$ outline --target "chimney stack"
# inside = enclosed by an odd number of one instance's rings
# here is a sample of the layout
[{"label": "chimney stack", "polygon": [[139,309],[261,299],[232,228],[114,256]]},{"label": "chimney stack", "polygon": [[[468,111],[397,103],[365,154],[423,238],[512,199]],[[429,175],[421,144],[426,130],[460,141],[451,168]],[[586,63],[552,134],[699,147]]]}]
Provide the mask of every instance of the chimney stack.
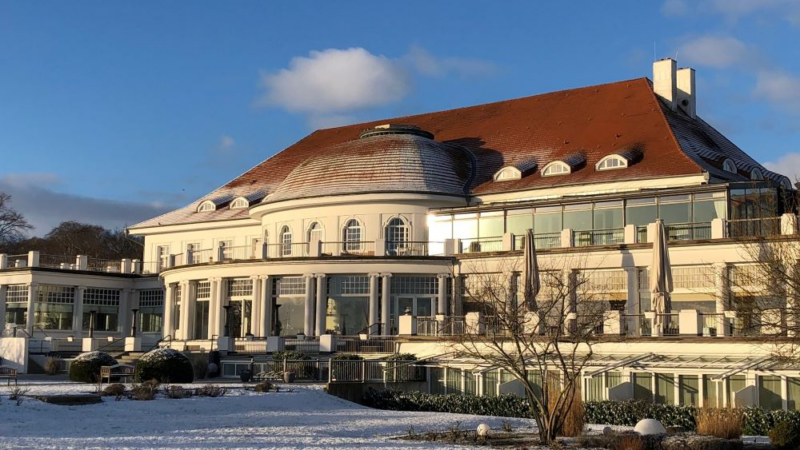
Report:
[{"label": "chimney stack", "polygon": [[692,118],[696,118],[696,98],[695,75],[695,70],[691,68],[682,68],[677,71],[677,102],[679,107],[688,115]]},{"label": "chimney stack", "polygon": [[677,75],[676,73],[677,69],[676,61],[670,58],[666,58],[653,63],[653,77],[654,91],[674,112],[677,108],[677,85],[676,81]]}]

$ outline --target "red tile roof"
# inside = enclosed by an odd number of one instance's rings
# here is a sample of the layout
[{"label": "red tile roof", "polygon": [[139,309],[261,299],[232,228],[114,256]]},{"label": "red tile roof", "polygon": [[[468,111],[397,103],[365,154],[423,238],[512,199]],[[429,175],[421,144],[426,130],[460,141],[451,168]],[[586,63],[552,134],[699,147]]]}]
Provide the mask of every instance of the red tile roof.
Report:
[{"label": "red tile roof", "polygon": [[[690,118],[681,111],[671,111],[653,93],[651,82],[646,77],[631,80],[567,90],[505,101],[450,110],[376,121],[316,131],[213,192],[188,206],[136,225],[142,227],[248,217],[245,210],[227,210],[223,207],[213,213],[195,213],[197,205],[204,199],[235,197],[260,192],[272,194],[295,168],[322,155],[334,156],[347,142],[358,140],[362,131],[380,124],[395,123],[415,125],[434,134],[436,141],[468,148],[477,159],[477,170],[471,189],[473,194],[489,194],[570,185],[576,185],[698,174],[708,171],[722,180],[739,180],[745,177],[720,171],[711,161],[731,156],[739,167],[760,168],[767,177],[777,180],[782,177],[766,170],[704,121]],[[638,152],[636,160],[626,170],[596,171],[593,166],[605,156],[627,151]],[[541,177],[540,170],[551,161],[577,157],[584,160],[569,176]],[[534,162],[536,170],[527,170],[519,180],[494,182],[492,175],[503,166],[532,167]]]}]

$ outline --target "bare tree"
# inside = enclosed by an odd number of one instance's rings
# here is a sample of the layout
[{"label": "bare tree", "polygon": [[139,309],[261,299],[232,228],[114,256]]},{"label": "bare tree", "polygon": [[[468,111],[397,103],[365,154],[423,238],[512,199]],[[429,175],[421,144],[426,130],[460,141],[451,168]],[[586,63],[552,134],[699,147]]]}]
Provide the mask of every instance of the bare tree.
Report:
[{"label": "bare tree", "polygon": [[479,361],[481,366],[488,368],[498,368],[508,372],[523,386],[543,444],[549,444],[561,433],[577,398],[580,398],[581,373],[593,354],[592,345],[597,339],[598,328],[603,326],[604,313],[609,307],[601,292],[604,288],[591,275],[591,271],[584,269],[571,258],[565,258],[558,264],[540,264],[541,291],[533,305],[525,305],[518,267],[522,262],[518,259],[503,259],[491,265],[487,263],[466,263],[464,290],[466,308],[480,311],[483,315],[478,325],[467,324],[467,332],[455,339],[449,349],[457,356]]},{"label": "bare tree", "polygon": [[0,245],[6,245],[24,239],[25,232],[33,228],[27,221],[22,214],[17,211],[10,206],[11,196],[4,193],[0,193]]}]

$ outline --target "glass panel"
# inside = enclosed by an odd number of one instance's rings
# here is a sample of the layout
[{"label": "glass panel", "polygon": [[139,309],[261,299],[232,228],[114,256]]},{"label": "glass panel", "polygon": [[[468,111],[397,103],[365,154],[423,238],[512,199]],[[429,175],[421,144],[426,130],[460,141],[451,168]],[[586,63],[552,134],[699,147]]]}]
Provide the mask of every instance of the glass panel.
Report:
[{"label": "glass panel", "polygon": [[777,376],[758,376],[759,400],[759,405],[766,410],[778,410],[782,409],[781,384],[781,377]]},{"label": "glass panel", "polygon": [[601,375],[596,375],[586,380],[586,401],[600,401],[604,400],[604,381],[602,373]]},{"label": "glass panel", "polygon": [[536,208],[534,216],[534,232],[537,234],[559,232],[563,229],[562,224],[562,220],[561,207],[556,207]]},{"label": "glass panel", "polygon": [[454,368],[448,368],[446,377],[447,389],[448,394],[463,394],[462,385],[462,370]]},{"label": "glass panel", "polygon": [[143,333],[154,333],[162,331],[163,317],[163,307],[142,307],[140,313],[140,328]]},{"label": "glass panel", "polygon": [[583,204],[579,205],[567,205],[564,207],[563,220],[563,227],[578,231],[591,230],[593,227],[592,222],[593,214],[592,216],[591,204]]},{"label": "glass panel", "polygon": [[479,220],[479,237],[498,237],[504,235],[504,219],[501,212],[497,213],[483,213]]},{"label": "glass panel", "polygon": [[417,316],[425,317],[428,316],[432,316],[432,299],[428,298],[419,298],[415,301],[417,301]]},{"label": "glass panel", "polygon": [[[745,375],[735,375],[728,378],[728,390],[727,395],[728,397],[727,402],[727,406],[731,407],[735,406],[735,393],[740,391],[744,389],[746,385],[746,380]],[[745,405],[737,405],[740,406],[747,406]]]},{"label": "glass panel", "polygon": [[357,334],[367,329],[368,313],[368,298],[364,297],[345,297],[338,296],[334,297],[329,297],[327,302],[326,325],[326,334],[353,335]]},{"label": "glass panel", "polygon": [[695,201],[693,211],[693,222],[700,223],[710,222],[714,219],[724,219],[726,215],[726,202],[723,200],[716,200],[714,201]]},{"label": "glass panel", "polygon": [[398,298],[398,315],[406,315],[413,314],[413,298]]},{"label": "glass panel", "polygon": [[657,403],[670,405],[674,404],[674,378],[673,374],[656,374],[656,393],[655,402]]},{"label": "glass panel", "polygon": [[730,189],[731,219],[735,220],[740,219],[746,219],[753,216],[753,209],[752,205],[749,205],[747,199],[747,194],[746,189]]},{"label": "glass panel", "polygon": [[452,238],[453,230],[452,232],[453,225],[452,216],[433,216],[429,223],[429,240],[433,242],[441,242]]},{"label": "glass panel", "polygon": [[304,311],[305,309],[304,298],[300,297],[279,297],[276,302],[278,319],[275,325],[275,334],[279,336],[293,336],[304,333]]},{"label": "glass panel", "polygon": [[800,402],[800,378],[789,377],[787,378],[788,388],[788,409],[793,411],[798,409],[798,402]]},{"label": "glass panel", "polygon": [[654,222],[657,217],[657,206],[654,198],[646,198],[642,199],[631,199],[626,201],[626,220],[627,224],[639,225],[639,226],[648,224]]},{"label": "glass panel", "polygon": [[476,215],[472,214],[464,215],[457,216],[453,223],[453,237],[456,238],[469,240],[478,237],[478,221]]},{"label": "glass panel", "polygon": [[679,399],[680,405],[688,405],[697,406],[699,403],[699,378],[695,375],[681,375],[679,378],[679,389],[680,397]]},{"label": "glass panel", "polygon": [[508,211],[508,215],[506,219],[506,232],[518,235],[524,235],[528,229],[530,229],[534,227],[532,210],[523,210],[521,211]]},{"label": "glass panel", "polygon": [[[675,196],[673,197],[666,197],[662,198],[659,210],[659,216],[663,219],[665,224],[676,223],[687,223],[691,222],[691,204],[688,200],[688,196]],[[666,203],[664,202],[668,199],[672,199],[683,198],[687,197],[686,202]]]},{"label": "glass panel", "polygon": [[651,387],[652,375],[648,373],[633,373],[634,393],[634,399],[652,402],[653,398],[652,388]]},{"label": "glass panel", "polygon": [[73,304],[67,304],[47,303],[35,302],[34,321],[36,326],[46,330],[71,330],[73,326]]},{"label": "glass panel", "polygon": [[484,396],[489,397],[497,397],[497,390],[499,382],[499,370],[492,370],[483,373],[483,390]]},{"label": "glass panel", "polygon": [[618,206],[611,208],[595,209],[594,214],[594,229],[598,230],[607,229],[624,228],[623,217],[623,212],[620,201]]},{"label": "glass panel", "polygon": [[606,373],[607,381],[607,386],[610,390],[622,383],[621,372],[611,371]]},{"label": "glass panel", "polygon": [[708,375],[703,375],[703,391],[704,407],[721,407],[722,405],[719,401],[718,388],[721,392],[722,387],[721,382],[716,382],[712,381],[712,376]]},{"label": "glass panel", "polygon": [[194,327],[194,339],[208,339],[209,321],[210,302],[206,300],[198,300],[196,304]]}]

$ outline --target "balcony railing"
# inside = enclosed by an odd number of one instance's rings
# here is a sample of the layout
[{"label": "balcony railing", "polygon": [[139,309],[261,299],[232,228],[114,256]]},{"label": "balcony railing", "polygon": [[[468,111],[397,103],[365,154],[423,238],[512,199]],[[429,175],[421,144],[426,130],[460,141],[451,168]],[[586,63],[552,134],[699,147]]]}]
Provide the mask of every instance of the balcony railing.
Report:
[{"label": "balcony railing", "polygon": [[58,269],[63,268],[68,269],[75,266],[74,265],[76,261],[76,256],[49,255],[45,254],[41,254],[39,261],[39,266],[42,267]]},{"label": "balcony railing", "polygon": [[[336,255],[345,256],[375,256],[375,241],[343,241],[341,242],[325,242],[321,243],[321,256],[332,256]],[[310,255],[310,252],[305,255]]]},{"label": "balcony railing", "polygon": [[747,219],[727,220],[727,236],[732,238],[749,237],[763,237],[781,234],[781,217],[771,217],[767,218]]},{"label": "balcony railing", "polygon": [[490,237],[462,240],[462,244],[461,253],[482,253],[503,251],[503,239],[501,235],[500,237]]},{"label": "balcony railing", "polygon": [[421,336],[457,336],[465,334],[465,318],[462,316],[447,316],[442,320],[438,320],[434,317],[417,317],[417,334]]},{"label": "balcony railing", "polygon": [[711,239],[711,223],[681,223],[679,224],[669,224],[665,226],[667,235],[669,241],[681,241],[702,240]]},{"label": "balcony railing", "polygon": [[624,229],[621,228],[617,229],[596,230],[582,231],[573,231],[573,242],[576,247],[589,246],[614,245],[624,243]]},{"label": "balcony railing", "polygon": [[647,226],[646,225],[642,226],[638,225],[636,227],[636,242],[639,243],[647,243],[648,241],[647,230]]}]

